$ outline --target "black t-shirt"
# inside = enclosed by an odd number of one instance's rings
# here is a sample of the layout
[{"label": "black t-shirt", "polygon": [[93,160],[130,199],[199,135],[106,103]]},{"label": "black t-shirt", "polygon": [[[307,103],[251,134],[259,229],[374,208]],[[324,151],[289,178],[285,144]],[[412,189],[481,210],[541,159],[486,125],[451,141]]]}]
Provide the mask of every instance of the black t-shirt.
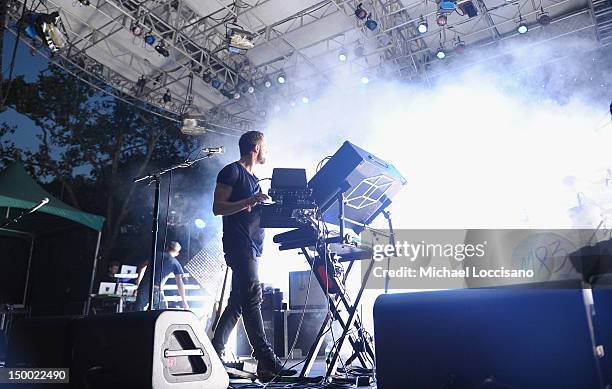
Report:
[{"label": "black t-shirt", "polygon": [[[163,281],[171,272],[175,275],[180,275],[185,273],[179,261],[175,258],[170,255],[165,251],[163,254],[163,267],[162,264],[162,258],[158,257],[156,265],[155,274],[155,282],[161,279]],[[149,285],[150,270],[151,266],[147,266],[145,273],[141,282],[139,286]]]},{"label": "black t-shirt", "polygon": [[[264,231],[260,226],[260,222],[261,206],[254,206],[249,213],[247,209],[228,216],[223,216],[223,244],[224,252],[229,254],[236,253],[242,253],[251,249],[255,257],[261,256],[263,249]],[[261,192],[257,177],[249,172],[238,162],[234,162],[224,167],[219,173],[217,177],[217,183],[226,185],[232,187],[232,192],[228,201],[235,202],[249,198]]]}]

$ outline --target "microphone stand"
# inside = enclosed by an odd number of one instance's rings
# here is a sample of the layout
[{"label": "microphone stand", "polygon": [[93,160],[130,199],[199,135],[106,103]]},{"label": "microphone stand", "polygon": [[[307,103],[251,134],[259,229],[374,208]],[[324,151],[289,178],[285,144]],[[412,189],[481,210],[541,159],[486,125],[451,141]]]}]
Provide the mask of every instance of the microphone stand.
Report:
[{"label": "microphone stand", "polygon": [[157,256],[158,234],[159,226],[159,212],[161,176],[167,173],[180,168],[187,168],[202,160],[212,158],[214,154],[209,152],[207,155],[190,161],[188,160],[182,163],[171,166],[160,170],[154,173],[144,176],[134,178],[133,181],[135,183],[147,181],[148,185],[155,184],[154,207],[153,212],[152,227],[151,259],[149,264],[150,268],[149,283],[150,287],[149,294],[149,305],[148,310],[153,311],[154,293],[155,272]]}]

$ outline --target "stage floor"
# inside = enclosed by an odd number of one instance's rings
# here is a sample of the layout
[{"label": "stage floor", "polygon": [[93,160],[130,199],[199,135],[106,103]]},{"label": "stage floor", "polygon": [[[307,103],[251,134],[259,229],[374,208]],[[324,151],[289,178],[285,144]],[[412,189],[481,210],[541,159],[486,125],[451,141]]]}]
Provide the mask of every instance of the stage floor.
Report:
[{"label": "stage floor", "polygon": [[[256,381],[254,384],[251,380],[237,379],[232,379],[230,382],[230,388],[239,388],[243,389],[250,388],[259,388],[264,387]],[[317,358],[309,375],[309,377],[319,377],[322,379],[325,374],[326,366],[324,358]],[[297,388],[301,388],[302,386],[298,384],[294,384],[286,381],[275,381],[266,386],[268,388],[284,388],[288,387]],[[324,384],[318,385],[314,383],[310,383],[303,386],[305,388],[325,388]],[[375,382],[368,386],[351,386],[354,388],[365,389],[376,388]],[[289,360],[286,366],[291,366],[300,361],[298,360]],[[300,364],[294,369],[298,370],[298,376],[303,364]],[[331,386],[335,388],[344,388],[344,386]],[[343,376],[337,373],[337,376],[341,377]],[[347,385],[346,388],[351,387]]]}]

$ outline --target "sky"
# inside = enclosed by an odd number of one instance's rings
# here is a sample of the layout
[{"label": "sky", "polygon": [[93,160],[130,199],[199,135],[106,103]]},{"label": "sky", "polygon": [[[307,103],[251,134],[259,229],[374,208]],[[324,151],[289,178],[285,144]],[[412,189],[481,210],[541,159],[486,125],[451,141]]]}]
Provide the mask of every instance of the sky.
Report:
[{"label": "sky", "polygon": [[[17,130],[11,138],[19,148],[34,148],[39,144],[35,136],[39,131],[35,124],[28,118],[9,108],[0,113],[0,122],[6,122],[17,126]],[[36,79],[40,71],[45,70],[48,66],[48,61],[43,57],[39,55],[32,55],[28,46],[20,42],[18,46],[13,73],[13,77],[23,75],[27,81],[32,81]],[[8,78],[15,40],[15,36],[11,33],[7,31],[5,34],[3,50],[3,73],[5,78]]]}]

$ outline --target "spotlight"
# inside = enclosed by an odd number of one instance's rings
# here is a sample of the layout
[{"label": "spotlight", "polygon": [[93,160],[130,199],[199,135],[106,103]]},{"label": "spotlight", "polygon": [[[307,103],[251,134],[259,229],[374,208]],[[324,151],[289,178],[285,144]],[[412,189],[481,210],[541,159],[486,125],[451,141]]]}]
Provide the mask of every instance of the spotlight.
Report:
[{"label": "spotlight", "polygon": [[195,136],[204,134],[207,130],[205,121],[201,119],[193,117],[184,117],[182,123],[182,125],[180,129],[181,133],[187,135],[191,135]]},{"label": "spotlight", "polygon": [[143,28],[137,23],[136,23],[132,26],[131,31],[133,35],[138,37],[142,35],[143,31]]},{"label": "spotlight", "polygon": [[441,26],[445,26],[447,23],[447,16],[444,14],[441,13],[437,15],[436,20],[437,25],[443,27]]},{"label": "spotlight", "polygon": [[24,15],[20,21],[24,27],[25,33],[32,39],[40,38],[52,52],[56,52],[63,47],[65,41],[61,33],[57,27],[60,23],[60,19],[59,12],[55,11],[50,14],[37,13],[31,12]]},{"label": "spotlight", "polygon": [[169,57],[170,54],[165,45],[164,41],[162,39],[159,44],[155,46],[155,50],[161,55],[164,57]]},{"label": "spotlight", "polygon": [[364,4],[360,3],[357,7],[355,11],[355,16],[360,20],[365,20],[368,15],[367,11],[361,6]]},{"label": "spotlight", "polygon": [[153,35],[149,33],[150,34],[145,35],[145,37],[144,39],[146,44],[151,45],[151,46],[155,43],[156,39]]},{"label": "spotlight", "polygon": [[285,74],[281,72],[277,77],[277,82],[280,84],[284,84],[286,82],[286,78]]},{"label": "spotlight", "polygon": [[360,80],[362,84],[368,84],[369,82],[369,78],[366,76],[362,76]]},{"label": "spotlight", "polygon": [[374,31],[377,27],[378,24],[377,23],[375,20],[371,19],[371,15],[372,14],[368,15],[367,20],[365,23],[365,25],[369,30]]},{"label": "spotlight", "polygon": [[210,73],[206,72],[207,73],[204,73],[202,77],[203,77],[203,81],[206,83],[211,83],[212,79],[212,75],[211,77]]},{"label": "spotlight", "polygon": [[202,229],[206,227],[206,223],[202,219],[198,218],[194,220],[194,223],[197,228]]},{"label": "spotlight", "polygon": [[455,46],[455,51],[460,54],[464,52],[466,47],[464,42],[463,42],[459,37]]},{"label": "spotlight", "polygon": [[252,33],[239,29],[235,28],[231,28],[228,32],[228,41],[229,39],[228,48],[229,51],[235,53],[243,53],[255,46],[254,41],[254,36]]},{"label": "spotlight", "polygon": [[268,77],[266,77],[266,79],[264,81],[264,85],[266,88],[270,88],[272,85],[272,83]]},{"label": "spotlight", "polygon": [[212,79],[211,84],[212,87],[216,89],[219,89],[221,85],[221,83],[218,79],[214,78],[216,79]]},{"label": "spotlight", "polygon": [[247,89],[247,92],[250,94],[254,93],[255,89],[252,85],[249,85]]},{"label": "spotlight", "polygon": [[436,52],[436,56],[439,60],[443,60],[446,56],[446,54],[443,47],[441,45]]},{"label": "spotlight", "polygon": [[220,93],[228,99],[233,99],[235,94],[227,90],[222,88],[221,90],[220,88]]},{"label": "spotlight", "polygon": [[171,101],[171,96],[170,91],[171,90],[167,89],[163,96],[163,102],[166,103],[170,103]]},{"label": "spotlight", "polygon": [[305,104],[308,104],[310,100],[309,99],[307,96],[303,96],[302,98],[302,102]]},{"label": "spotlight", "polygon": [[339,61],[344,62],[348,59],[348,55],[345,49],[343,48],[342,48],[339,53],[338,56]]},{"label": "spotlight", "polygon": [[541,13],[537,16],[537,20],[540,25],[545,26],[550,24],[552,20],[548,13],[543,10],[543,7],[541,7]]},{"label": "spotlight", "polygon": [[521,21],[517,27],[517,32],[520,34],[524,34],[528,32],[528,27],[526,23],[522,21]]},{"label": "spotlight", "polygon": [[193,72],[198,73],[200,73],[202,70],[203,69],[201,65],[195,62],[192,62],[192,68]]},{"label": "spotlight", "polygon": [[236,100],[239,100],[241,96],[242,95],[238,92],[234,92],[233,98]]},{"label": "spotlight", "polygon": [[418,25],[417,29],[420,34],[425,34],[428,30],[428,25],[426,21],[424,19],[422,15],[421,18],[421,19]]}]

